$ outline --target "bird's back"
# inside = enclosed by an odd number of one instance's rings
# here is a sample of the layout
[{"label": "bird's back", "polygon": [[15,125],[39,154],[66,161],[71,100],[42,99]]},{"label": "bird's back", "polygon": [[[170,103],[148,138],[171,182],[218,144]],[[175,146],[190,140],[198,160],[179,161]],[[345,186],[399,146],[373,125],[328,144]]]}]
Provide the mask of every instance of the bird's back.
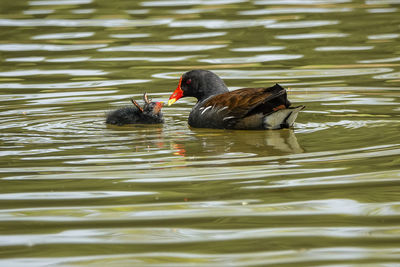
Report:
[{"label": "bird's back", "polygon": [[277,84],[267,88],[245,88],[216,95],[196,104],[189,117],[189,123],[192,127],[209,128],[246,129],[264,129],[264,117],[279,110],[289,108],[290,103],[287,97],[286,89]]}]

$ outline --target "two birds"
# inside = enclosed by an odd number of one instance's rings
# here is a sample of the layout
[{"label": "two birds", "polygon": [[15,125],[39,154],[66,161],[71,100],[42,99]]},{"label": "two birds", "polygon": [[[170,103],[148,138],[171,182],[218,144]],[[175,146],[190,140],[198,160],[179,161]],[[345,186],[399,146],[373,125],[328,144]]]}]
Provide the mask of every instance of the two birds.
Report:
[{"label": "two birds", "polygon": [[[245,88],[232,91],[229,91],[222,79],[212,72],[205,70],[192,70],[183,74],[176,89],[169,99],[168,105],[171,105],[181,98],[186,97],[195,97],[198,101],[193,108],[189,116],[188,122],[191,127],[202,128],[235,129],[279,129],[292,127],[297,116],[304,106],[290,107],[291,103],[287,98],[286,90],[278,84],[267,88]],[[122,124],[131,123],[160,123],[161,110],[162,104],[150,102],[145,104],[143,111],[134,104],[139,110],[132,113],[130,119],[121,120]],[[110,117],[125,117],[123,116],[118,116],[123,114],[128,115],[127,110],[121,110],[117,114],[109,113],[107,119],[108,123],[121,125],[121,123],[111,123],[119,120],[109,120]],[[145,118],[144,114],[151,114]]]}]

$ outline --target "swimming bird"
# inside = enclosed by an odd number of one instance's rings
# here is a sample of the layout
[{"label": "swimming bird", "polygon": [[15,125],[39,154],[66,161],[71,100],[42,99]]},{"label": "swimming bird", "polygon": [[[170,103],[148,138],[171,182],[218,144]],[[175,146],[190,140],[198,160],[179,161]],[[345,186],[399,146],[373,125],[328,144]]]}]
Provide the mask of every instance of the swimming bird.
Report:
[{"label": "swimming bird", "polygon": [[143,98],[145,103],[142,108],[132,97],[131,101],[134,106],[129,106],[120,108],[111,112],[107,113],[106,118],[106,123],[121,126],[127,124],[156,124],[164,122],[163,115],[161,111],[162,105],[163,107],[163,102],[152,102],[151,99],[148,99],[147,93],[144,93]]},{"label": "swimming bird", "polygon": [[202,128],[239,129],[279,129],[292,127],[298,114],[305,106],[290,107],[291,103],[287,98],[287,91],[277,83],[273,87],[245,88],[229,91],[223,80],[211,71],[196,69],[184,73],[181,77],[178,86],[169,99],[168,105],[171,105],[183,97],[195,97],[198,101],[193,108],[189,116],[188,122],[191,127]]}]

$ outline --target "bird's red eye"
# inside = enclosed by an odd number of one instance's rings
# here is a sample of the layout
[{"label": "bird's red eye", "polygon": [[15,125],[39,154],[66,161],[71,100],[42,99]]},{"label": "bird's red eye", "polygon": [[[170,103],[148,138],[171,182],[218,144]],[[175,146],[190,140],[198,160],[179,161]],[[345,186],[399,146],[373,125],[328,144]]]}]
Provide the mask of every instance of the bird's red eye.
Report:
[{"label": "bird's red eye", "polygon": [[191,84],[191,79],[187,79],[189,80],[186,80],[186,84],[189,85]]}]

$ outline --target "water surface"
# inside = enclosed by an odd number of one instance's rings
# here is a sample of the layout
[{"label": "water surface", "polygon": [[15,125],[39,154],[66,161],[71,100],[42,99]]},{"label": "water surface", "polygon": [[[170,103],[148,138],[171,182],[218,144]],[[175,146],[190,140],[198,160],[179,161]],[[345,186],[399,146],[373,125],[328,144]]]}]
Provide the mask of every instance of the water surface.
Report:
[{"label": "water surface", "polygon": [[[23,0],[0,2],[0,130],[1,159],[0,178],[0,265],[5,266],[159,266],[269,266],[398,266],[400,262],[400,100],[400,34],[400,1],[322,0],[288,1],[234,0],[117,1],[93,0]],[[184,72],[196,68],[213,70],[224,79],[229,88],[270,86],[277,82],[288,89],[292,103],[308,106],[299,116],[294,129],[274,131],[238,131],[189,128],[186,120],[195,100],[185,98],[164,109],[165,121],[164,125],[109,126],[104,123],[106,111],[129,104],[130,96],[140,100],[145,90],[156,101],[166,101]]]}]

